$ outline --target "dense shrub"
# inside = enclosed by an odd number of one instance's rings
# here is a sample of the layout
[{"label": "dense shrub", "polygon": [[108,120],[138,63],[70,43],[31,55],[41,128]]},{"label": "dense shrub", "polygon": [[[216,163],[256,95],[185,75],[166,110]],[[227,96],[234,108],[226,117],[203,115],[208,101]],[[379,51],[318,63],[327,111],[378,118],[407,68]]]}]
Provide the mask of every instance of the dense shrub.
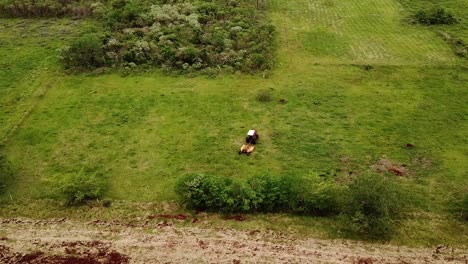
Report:
[{"label": "dense shrub", "polygon": [[431,25],[446,24],[452,24],[457,23],[457,19],[454,17],[455,16],[443,8],[436,8],[428,11],[424,10],[420,10],[414,15],[415,21],[421,24]]},{"label": "dense shrub", "polygon": [[104,55],[102,47],[102,39],[98,35],[94,34],[85,34],[79,38],[68,47],[64,48],[61,53],[61,58],[63,62],[65,68],[94,68],[102,66],[105,62]]},{"label": "dense shrub", "polygon": [[262,175],[250,178],[246,181],[255,192],[257,200],[255,202],[255,210],[263,212],[275,212],[284,211],[288,210],[288,204],[290,193],[290,182],[284,177],[277,177],[266,175]]},{"label": "dense shrub", "polygon": [[13,178],[13,171],[10,164],[7,160],[6,157],[1,154],[0,155],[0,194],[1,194],[5,191],[7,183]]},{"label": "dense shrub", "polygon": [[396,221],[401,215],[405,204],[402,193],[399,187],[393,179],[378,175],[365,175],[357,178],[349,187],[347,198],[347,203],[344,209],[344,213],[348,230],[365,237],[376,239],[385,239],[391,236],[396,225]]},{"label": "dense shrub", "polygon": [[97,199],[102,197],[107,189],[107,182],[103,175],[96,173],[89,173],[82,171],[77,173],[73,173],[62,175],[58,183],[58,189],[65,199],[67,205],[77,205],[82,203],[88,200]]},{"label": "dense shrub", "polygon": [[227,177],[223,177],[193,174],[184,177],[179,180],[176,186],[176,192],[182,202],[188,207],[193,209],[220,212],[291,212],[303,214],[324,215],[333,214],[339,212],[339,188],[334,182],[322,180],[317,175],[317,178],[278,177],[264,175],[250,178],[246,180],[233,180]]},{"label": "dense shrub", "polygon": [[208,175],[196,174],[191,174],[179,179],[176,185],[176,192],[184,203],[190,208],[201,210],[221,211],[225,211],[229,198],[229,186],[232,182],[227,178],[217,177]]},{"label": "dense shrub", "polygon": [[[186,72],[203,71],[224,71],[231,72],[236,71],[251,72],[268,70],[273,66],[275,28],[267,22],[264,14],[260,11],[256,11],[248,1],[241,0],[233,4],[226,5],[222,2],[214,1],[159,1],[154,2],[134,0],[113,0],[104,11],[103,19],[109,33],[100,47],[99,55],[105,55],[97,61],[106,66],[124,67],[131,63],[137,65],[159,66],[164,68]],[[81,56],[81,49],[69,49],[65,57],[77,58]],[[68,63],[64,60],[65,66],[81,68],[89,66],[74,63]],[[87,63],[91,68],[97,65]]]}]

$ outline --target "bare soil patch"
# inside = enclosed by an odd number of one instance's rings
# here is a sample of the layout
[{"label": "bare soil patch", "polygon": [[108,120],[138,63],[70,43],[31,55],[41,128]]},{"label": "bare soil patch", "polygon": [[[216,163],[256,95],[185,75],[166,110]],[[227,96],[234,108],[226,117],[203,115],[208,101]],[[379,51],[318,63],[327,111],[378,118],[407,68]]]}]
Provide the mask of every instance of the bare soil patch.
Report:
[{"label": "bare soil patch", "polygon": [[388,172],[393,174],[397,176],[406,176],[409,172],[406,164],[402,164],[388,159],[384,157],[382,157],[376,164],[372,166],[376,171],[384,173],[384,172]]},{"label": "bare soil patch", "polygon": [[434,248],[411,248],[386,245],[370,244],[344,240],[325,240],[299,237],[293,233],[284,232],[278,233],[262,230],[205,229],[194,227],[178,227],[170,221],[181,221],[167,217],[166,225],[161,225],[157,219],[151,220],[146,219],[136,220],[130,223],[102,221],[92,221],[85,224],[64,219],[41,220],[21,219],[0,219],[0,223],[6,239],[0,241],[0,263],[14,264],[12,263],[110,263],[114,264],[125,263],[358,263],[362,264],[389,263],[468,263],[468,255],[466,249],[456,249],[445,245]]}]

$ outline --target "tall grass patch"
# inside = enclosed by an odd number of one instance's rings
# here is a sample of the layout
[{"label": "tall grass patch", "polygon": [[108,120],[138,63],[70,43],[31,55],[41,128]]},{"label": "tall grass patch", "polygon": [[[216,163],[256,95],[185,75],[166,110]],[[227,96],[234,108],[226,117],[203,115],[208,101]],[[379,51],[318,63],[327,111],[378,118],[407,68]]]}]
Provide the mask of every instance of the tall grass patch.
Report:
[{"label": "tall grass patch", "polygon": [[98,199],[103,197],[108,188],[108,182],[106,178],[103,174],[96,172],[89,172],[82,170],[75,173],[70,173],[58,175],[56,181],[56,188],[58,192],[63,198],[67,205],[78,205],[90,200]]},{"label": "tall grass patch", "polygon": [[398,219],[401,217],[407,202],[400,187],[394,179],[374,174],[368,174],[355,179],[350,185],[346,195],[347,199],[343,212],[344,223],[348,231],[355,234],[372,239],[386,239],[392,236],[398,223]]}]

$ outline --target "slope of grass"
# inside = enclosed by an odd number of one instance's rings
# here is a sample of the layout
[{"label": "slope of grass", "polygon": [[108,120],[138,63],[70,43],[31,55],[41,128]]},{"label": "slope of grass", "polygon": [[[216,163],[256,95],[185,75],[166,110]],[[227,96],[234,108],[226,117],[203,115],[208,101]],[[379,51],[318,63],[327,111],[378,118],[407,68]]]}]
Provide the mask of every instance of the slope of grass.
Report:
[{"label": "slope of grass", "polygon": [[[314,171],[346,181],[372,168],[381,158],[407,165],[408,175],[400,181],[412,190],[417,207],[415,216],[406,222],[395,242],[409,244],[463,243],[467,238],[457,239],[456,234],[464,231],[465,226],[448,214],[452,201],[468,189],[467,140],[468,136],[466,84],[468,80],[468,72],[462,61],[453,55],[449,46],[430,29],[401,23],[408,11],[394,1],[371,0],[359,1],[306,0],[294,1],[271,0],[269,8],[279,33],[279,67],[266,80],[260,76],[228,75],[213,79],[201,77],[168,76],[156,71],[140,72],[124,77],[116,73],[100,75],[87,74],[65,75],[58,64],[56,49],[68,42],[62,28],[80,31],[85,27],[68,20],[0,20],[1,48],[0,99],[1,137],[5,138],[6,154],[18,170],[18,178],[5,197],[14,201],[6,215],[33,215],[32,210],[18,213],[32,199],[55,196],[50,187],[52,179],[63,174],[81,170],[100,171],[109,176],[111,187],[107,197],[121,200],[159,203],[175,199],[174,184],[178,176],[192,172],[246,177],[262,173],[305,175]],[[255,153],[251,157],[238,156],[237,152],[249,128],[258,128],[261,138]],[[285,216],[278,221],[279,225],[290,223],[307,228],[318,222],[326,226],[335,221],[300,218],[291,219]],[[270,89],[273,99],[270,103],[256,101],[257,92]],[[37,215],[56,216],[62,214],[52,207]],[[33,33],[21,36],[21,23]],[[260,216],[259,225],[276,226]],[[318,228],[332,236],[330,228]],[[39,29],[47,25],[43,37]],[[279,104],[278,99],[286,99],[286,104]],[[372,64],[367,70],[362,65]],[[415,148],[406,148],[409,142]]]},{"label": "slope of grass", "polygon": [[405,24],[402,20],[408,13],[395,1],[372,0],[356,1],[314,0],[286,1],[274,0],[269,2],[272,10],[272,16],[281,34],[282,41],[288,50],[294,49],[294,53],[286,55],[295,61],[312,60],[317,63],[356,63],[401,65],[442,64],[449,65],[455,63],[456,59],[450,55],[451,51],[444,41],[436,37],[436,33],[426,28]]}]

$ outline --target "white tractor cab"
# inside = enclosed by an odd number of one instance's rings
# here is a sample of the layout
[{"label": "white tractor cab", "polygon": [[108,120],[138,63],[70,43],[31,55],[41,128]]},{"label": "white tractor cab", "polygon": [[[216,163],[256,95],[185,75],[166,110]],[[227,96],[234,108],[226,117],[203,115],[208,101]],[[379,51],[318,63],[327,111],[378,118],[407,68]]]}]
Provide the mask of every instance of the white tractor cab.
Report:
[{"label": "white tractor cab", "polygon": [[239,151],[239,154],[245,154],[248,156],[254,151],[255,147],[254,145],[256,144],[258,139],[259,139],[259,136],[256,130],[249,130],[247,134],[247,136],[245,140],[246,141],[245,144],[242,145]]},{"label": "white tractor cab", "polygon": [[253,144],[255,145],[257,140],[259,139],[259,136],[256,130],[249,130],[247,134],[246,140],[246,144]]}]

